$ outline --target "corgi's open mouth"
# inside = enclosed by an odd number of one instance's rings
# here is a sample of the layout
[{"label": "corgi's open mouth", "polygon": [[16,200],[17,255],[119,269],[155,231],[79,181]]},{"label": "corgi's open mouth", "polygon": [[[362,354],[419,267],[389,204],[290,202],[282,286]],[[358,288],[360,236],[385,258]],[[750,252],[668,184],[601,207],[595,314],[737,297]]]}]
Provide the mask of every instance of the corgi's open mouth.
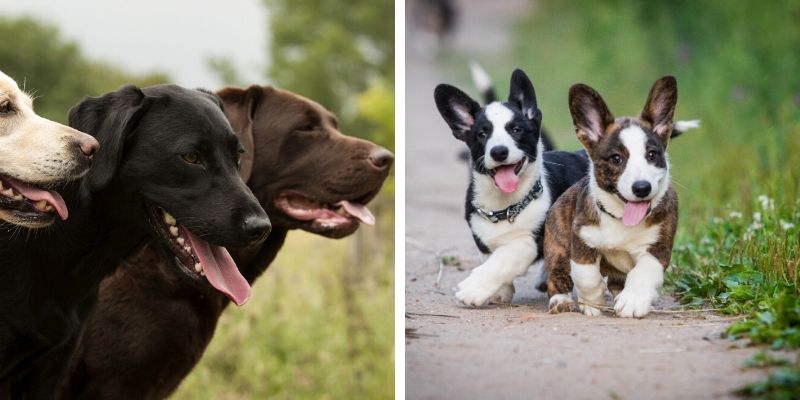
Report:
[{"label": "corgi's open mouth", "polygon": [[505,193],[512,193],[517,190],[519,183],[519,175],[528,159],[524,157],[520,160],[513,164],[502,165],[489,170],[488,173],[493,179],[496,186]]},{"label": "corgi's open mouth", "polygon": [[0,176],[0,218],[19,225],[32,228],[47,226],[54,222],[56,214],[63,220],[68,219],[68,209],[61,195],[54,191],[41,189],[27,183],[5,176]]},{"label": "corgi's open mouth", "polygon": [[622,217],[622,221],[625,226],[635,226],[641,223],[648,215],[651,209],[651,201],[628,201],[623,199],[624,205],[625,203]]},{"label": "corgi's open mouth", "polygon": [[160,235],[162,241],[172,253],[176,265],[187,275],[198,280],[206,279],[210,285],[227,296],[235,303],[240,306],[247,302],[251,294],[250,285],[242,275],[228,251],[224,247],[212,245],[199,237],[182,225],[169,213],[160,207],[148,203],[147,208],[152,223]]},{"label": "corgi's open mouth", "polygon": [[365,204],[373,195],[366,196],[366,199],[341,200],[329,203],[323,202],[294,191],[286,191],[275,199],[275,206],[292,218],[301,221],[311,221],[323,228],[330,229],[335,229],[360,222],[370,225],[375,225],[375,217]]}]

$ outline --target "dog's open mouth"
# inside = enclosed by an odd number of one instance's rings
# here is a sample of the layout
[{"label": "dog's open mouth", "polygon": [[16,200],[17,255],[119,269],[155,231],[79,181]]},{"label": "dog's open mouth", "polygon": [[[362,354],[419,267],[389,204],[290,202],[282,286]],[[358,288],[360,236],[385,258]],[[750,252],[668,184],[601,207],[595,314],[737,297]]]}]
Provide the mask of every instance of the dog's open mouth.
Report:
[{"label": "dog's open mouth", "polygon": [[359,221],[372,226],[375,222],[375,217],[367,207],[365,199],[343,200],[330,203],[321,202],[294,191],[283,193],[275,199],[275,205],[290,217],[302,221],[311,221],[326,229],[334,229],[357,224]]},{"label": "dog's open mouth", "polygon": [[230,254],[224,247],[212,245],[199,237],[182,225],[169,213],[157,206],[149,205],[148,209],[152,221],[166,245],[173,254],[175,262],[185,274],[199,280],[206,279],[213,287],[227,296],[235,303],[240,306],[247,302],[251,294],[251,288],[248,282],[241,274]]},{"label": "dog's open mouth", "polygon": [[527,158],[524,157],[516,163],[503,165],[497,167],[488,171],[489,174],[493,179],[496,186],[505,193],[512,193],[517,190],[519,183],[519,175],[525,165]]},{"label": "dog's open mouth", "polygon": [[627,226],[636,226],[644,220],[649,213],[651,204],[650,201],[628,201],[623,199],[625,204],[622,219],[623,224]]},{"label": "dog's open mouth", "polygon": [[48,225],[54,221],[55,214],[65,221],[68,217],[68,209],[61,195],[54,191],[44,190],[27,183],[5,176],[0,176],[0,211],[6,210],[14,213],[14,219],[20,221],[29,226],[41,226]]}]

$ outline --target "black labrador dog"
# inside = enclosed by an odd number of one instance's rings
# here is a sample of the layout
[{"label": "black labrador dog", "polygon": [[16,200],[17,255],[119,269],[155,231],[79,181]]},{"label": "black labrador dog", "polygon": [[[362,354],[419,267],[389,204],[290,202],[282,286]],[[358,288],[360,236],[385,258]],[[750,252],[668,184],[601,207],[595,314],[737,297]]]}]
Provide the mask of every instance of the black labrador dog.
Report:
[{"label": "black labrador dog", "polygon": [[0,398],[56,399],[87,318],[96,302],[99,282],[116,269],[120,262],[147,242],[152,241],[173,256],[173,267],[191,279],[204,276],[216,288],[240,304],[247,300],[250,288],[224,247],[243,247],[262,241],[271,229],[267,215],[238,175],[239,159],[243,149],[224,114],[220,98],[210,93],[166,84],[143,89],[127,86],[99,97],[87,98],[69,111],[69,125],[96,137],[102,146],[88,175],[60,190],[71,211],[70,218],[47,229],[25,232],[0,228],[0,394]]}]

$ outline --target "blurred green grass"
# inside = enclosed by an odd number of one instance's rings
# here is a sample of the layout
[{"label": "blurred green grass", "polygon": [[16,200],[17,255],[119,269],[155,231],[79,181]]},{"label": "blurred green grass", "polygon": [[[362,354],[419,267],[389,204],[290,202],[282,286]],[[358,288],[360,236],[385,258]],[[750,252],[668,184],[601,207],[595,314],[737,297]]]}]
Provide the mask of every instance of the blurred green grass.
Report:
[{"label": "blurred green grass", "polygon": [[332,240],[300,231],[292,231],[278,257],[268,270],[253,286],[253,297],[243,308],[229,307],[223,315],[214,338],[200,363],[183,383],[173,398],[178,399],[354,399],[388,399],[394,396],[394,212],[391,190],[386,190],[370,205],[377,218],[376,227],[362,226],[354,236],[340,240]]}]

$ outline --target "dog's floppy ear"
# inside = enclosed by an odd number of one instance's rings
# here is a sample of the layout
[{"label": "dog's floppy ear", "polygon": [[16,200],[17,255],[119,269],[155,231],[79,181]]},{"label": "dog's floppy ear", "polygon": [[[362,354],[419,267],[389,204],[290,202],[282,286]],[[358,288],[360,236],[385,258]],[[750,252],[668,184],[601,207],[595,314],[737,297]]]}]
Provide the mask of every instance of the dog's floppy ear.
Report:
[{"label": "dog's floppy ear", "polygon": [[458,139],[464,141],[466,137],[466,133],[470,131],[475,123],[476,115],[480,109],[480,105],[476,102],[464,92],[453,86],[445,84],[440,84],[435,89],[434,96],[437,107],[440,113],[452,130],[453,135]]},{"label": "dog's floppy ear", "polygon": [[569,106],[577,136],[584,146],[588,148],[598,141],[605,134],[606,128],[614,122],[614,118],[602,98],[595,90],[588,86],[583,84],[574,84],[569,91]]},{"label": "dog's floppy ear", "polygon": [[256,111],[264,95],[264,88],[257,85],[252,85],[245,90],[231,87],[222,89],[218,93],[225,105],[224,110],[227,117],[233,129],[244,148],[244,153],[242,154],[240,175],[245,183],[252,175],[253,169],[255,148],[254,143],[254,123]]},{"label": "dog's floppy ear", "polygon": [[94,158],[92,167],[84,179],[82,184],[85,190],[93,191],[106,186],[116,174],[123,155],[125,143],[131,136],[142,116],[149,107],[150,101],[140,89],[132,85],[126,85],[116,91],[107,93],[98,97],[88,97],[69,110],[69,125],[76,129],[91,134],[100,142],[100,149]]},{"label": "dog's floppy ear", "polygon": [[651,89],[644,107],[640,115],[641,119],[651,124],[655,133],[659,136],[666,145],[673,131],[673,118],[678,96],[676,79],[672,76],[665,76],[655,82]]},{"label": "dog's floppy ear", "polygon": [[525,117],[529,120],[541,120],[541,113],[538,108],[535,90],[528,77],[521,69],[517,69],[513,71],[510,83],[510,88],[508,102],[518,107],[522,112]]}]

